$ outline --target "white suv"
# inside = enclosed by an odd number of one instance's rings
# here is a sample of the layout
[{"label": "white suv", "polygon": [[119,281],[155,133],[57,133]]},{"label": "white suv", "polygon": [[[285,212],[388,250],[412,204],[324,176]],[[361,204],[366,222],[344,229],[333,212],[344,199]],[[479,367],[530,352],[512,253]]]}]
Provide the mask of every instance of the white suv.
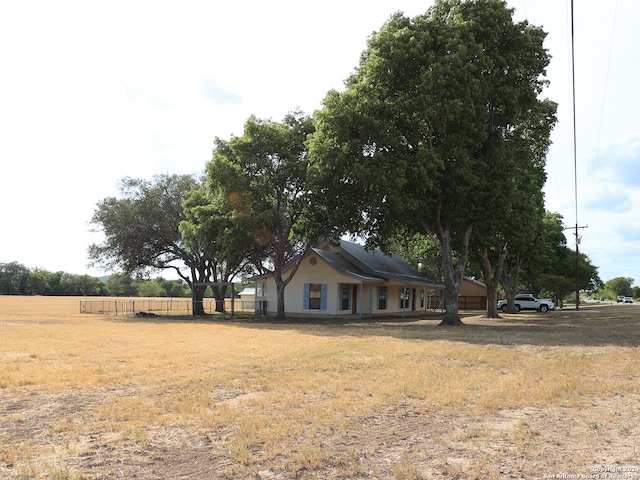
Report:
[{"label": "white suv", "polygon": [[[516,313],[522,310],[537,310],[544,313],[550,310],[554,310],[555,306],[551,300],[547,299],[538,299],[530,294],[519,294],[521,295],[516,295],[514,300]],[[497,307],[505,313],[508,309],[507,300],[499,300]]]}]

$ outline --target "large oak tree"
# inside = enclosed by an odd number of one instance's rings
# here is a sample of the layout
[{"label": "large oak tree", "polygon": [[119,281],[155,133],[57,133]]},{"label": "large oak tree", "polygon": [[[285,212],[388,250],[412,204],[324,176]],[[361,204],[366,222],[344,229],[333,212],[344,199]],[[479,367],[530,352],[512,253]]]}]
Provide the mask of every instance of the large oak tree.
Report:
[{"label": "large oak tree", "polygon": [[298,269],[300,257],[311,245],[294,232],[309,209],[309,200],[307,182],[308,159],[305,142],[314,129],[313,120],[300,112],[289,113],[281,122],[250,117],[245,124],[243,136],[234,136],[229,141],[216,138],[213,157],[207,166],[207,187],[215,198],[223,198],[230,213],[237,237],[245,239],[243,234],[249,232],[254,242],[247,254],[256,271],[273,276],[277,291],[277,319],[285,318],[284,290]]},{"label": "large oak tree", "polygon": [[227,293],[229,285],[238,274],[247,273],[249,264],[247,257],[253,244],[253,239],[248,230],[240,228],[234,228],[234,219],[226,207],[226,202],[220,191],[209,189],[206,184],[200,188],[191,191],[183,203],[185,219],[181,221],[179,228],[184,244],[191,252],[199,252],[203,259],[206,259],[207,272],[206,281],[211,283],[211,287],[216,301],[216,311],[224,312],[224,299]]},{"label": "large oak tree", "polygon": [[192,288],[194,301],[193,315],[205,314],[202,301],[207,287],[202,284],[210,281],[214,266],[204,251],[188,249],[179,230],[181,222],[186,220],[182,205],[189,193],[200,186],[199,180],[190,175],[173,175],[157,175],[151,180],[124,177],[119,184],[120,197],[106,197],[98,203],[91,221],[96,230],[104,233],[104,241],[89,246],[89,257],[95,265],[137,276],[146,276],[153,272],[168,269],[174,270]]},{"label": "large oak tree", "polygon": [[[549,57],[543,46],[544,31],[525,22],[513,23],[511,11],[502,0],[441,0],[425,14],[412,19],[396,13],[369,41],[355,72],[348,78],[344,92],[330,91],[318,116],[317,131],[310,144],[313,165],[312,176],[316,198],[325,204],[322,218],[335,236],[348,231],[366,237],[368,243],[384,248],[387,240],[400,230],[432,235],[443,259],[446,310],[443,324],[459,324],[458,294],[467,261],[468,249],[474,226],[487,221],[493,213],[487,207],[496,189],[509,188],[504,178],[516,174],[507,167],[518,160],[511,154],[517,149],[507,146],[516,134],[519,142],[546,143],[535,136],[548,134],[550,127],[525,129],[533,120],[552,123],[553,106],[538,99],[545,84],[544,76]],[[494,175],[502,168],[503,182]]]}]

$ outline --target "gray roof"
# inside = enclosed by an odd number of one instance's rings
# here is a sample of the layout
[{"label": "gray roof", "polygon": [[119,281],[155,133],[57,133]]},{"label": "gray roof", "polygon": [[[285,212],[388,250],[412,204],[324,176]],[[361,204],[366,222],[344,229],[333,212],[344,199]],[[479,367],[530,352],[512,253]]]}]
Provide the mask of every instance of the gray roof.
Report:
[{"label": "gray roof", "polygon": [[[390,281],[396,281],[408,285],[419,285],[437,288],[444,288],[444,284],[430,279],[395,255],[388,255],[377,249],[367,250],[364,246],[344,240],[340,240],[337,251],[326,250],[319,248],[312,248],[307,254],[314,253],[328,264],[335,270],[340,273],[366,283],[384,283]],[[249,279],[253,280],[268,278],[269,274],[261,274]],[[295,260],[288,263],[284,268],[285,271],[293,264]]]},{"label": "gray roof", "polygon": [[328,251],[322,249],[314,248],[312,251],[330,265],[337,271],[343,274],[357,279],[361,281],[379,283],[383,282],[385,280],[375,275],[370,271],[366,271],[355,264],[348,261],[346,257],[339,253]]},{"label": "gray roof", "polygon": [[395,255],[388,255],[377,249],[367,250],[364,246],[343,240],[341,240],[339,245],[345,257],[349,263],[355,264],[370,276],[386,281],[393,280],[408,284],[444,288],[444,284],[433,280],[427,277]]}]

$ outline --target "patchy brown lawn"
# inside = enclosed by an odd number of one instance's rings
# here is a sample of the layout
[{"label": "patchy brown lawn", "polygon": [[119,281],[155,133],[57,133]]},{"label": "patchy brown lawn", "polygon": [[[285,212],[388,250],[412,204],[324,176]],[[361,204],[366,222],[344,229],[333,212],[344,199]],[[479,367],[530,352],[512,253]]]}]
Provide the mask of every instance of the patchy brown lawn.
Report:
[{"label": "patchy brown lawn", "polygon": [[606,305],[574,311],[511,315],[499,320],[484,320],[477,316],[465,317],[466,327],[438,328],[439,316],[419,320],[351,324],[267,323],[115,318],[78,314],[78,298],[0,297],[0,479],[90,479],[125,478],[156,479],[292,479],[415,479],[568,478],[595,475],[604,478],[640,478],[638,403],[640,396],[640,307]]}]

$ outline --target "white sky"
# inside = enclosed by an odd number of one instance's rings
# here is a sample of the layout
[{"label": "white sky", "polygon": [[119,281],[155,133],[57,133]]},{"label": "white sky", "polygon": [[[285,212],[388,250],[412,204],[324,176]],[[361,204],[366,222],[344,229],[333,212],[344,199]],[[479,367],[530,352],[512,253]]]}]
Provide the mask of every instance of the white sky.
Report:
[{"label": "white sky", "polygon": [[[0,3],[0,262],[17,261],[31,268],[95,275],[107,273],[88,268],[87,247],[101,238],[90,232],[89,222],[98,200],[117,194],[117,180],[126,176],[149,178],[158,173],[201,173],[210,157],[214,138],[240,134],[249,115],[278,120],[297,107],[310,114],[318,108],[328,89],[339,88],[357,65],[369,35],[398,10],[410,16],[425,12],[432,0],[331,0],[308,2],[290,0],[180,1],[115,0],[110,1],[30,0]],[[635,0],[580,0],[575,3],[578,196],[578,224],[585,227],[580,248],[598,268],[603,281],[619,276],[633,277],[640,284],[640,200],[639,31],[640,3]],[[545,45],[554,57],[547,73],[551,84],[545,95],[559,103],[559,121],[548,158],[547,209],[563,214],[568,228],[576,225],[570,73],[570,0],[508,0],[517,20],[525,18],[549,32]],[[566,231],[571,247],[575,248],[573,231]]]}]

